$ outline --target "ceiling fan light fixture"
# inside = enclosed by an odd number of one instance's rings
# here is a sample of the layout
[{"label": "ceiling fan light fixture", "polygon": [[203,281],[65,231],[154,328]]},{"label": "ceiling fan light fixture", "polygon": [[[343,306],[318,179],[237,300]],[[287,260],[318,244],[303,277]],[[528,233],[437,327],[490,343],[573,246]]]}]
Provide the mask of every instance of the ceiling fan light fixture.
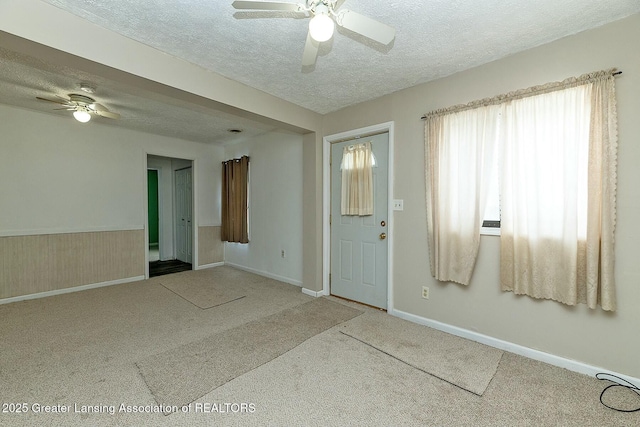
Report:
[{"label": "ceiling fan light fixture", "polygon": [[329,16],[329,12],[327,7],[323,5],[319,5],[316,10],[315,15],[309,22],[309,32],[312,38],[318,42],[324,42],[330,39],[334,33],[335,25],[334,20]]},{"label": "ceiling fan light fixture", "polygon": [[76,120],[82,123],[85,123],[91,120],[91,114],[86,111],[82,110],[78,110],[73,112],[73,115]]}]

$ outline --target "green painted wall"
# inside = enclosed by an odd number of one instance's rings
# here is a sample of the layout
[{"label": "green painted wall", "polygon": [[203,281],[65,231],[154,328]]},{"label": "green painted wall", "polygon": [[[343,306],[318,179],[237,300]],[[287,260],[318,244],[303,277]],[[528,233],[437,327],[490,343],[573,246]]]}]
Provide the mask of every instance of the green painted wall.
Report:
[{"label": "green painted wall", "polygon": [[159,240],[159,224],[158,201],[158,170],[148,170],[148,213],[149,235],[149,245],[158,244]]}]

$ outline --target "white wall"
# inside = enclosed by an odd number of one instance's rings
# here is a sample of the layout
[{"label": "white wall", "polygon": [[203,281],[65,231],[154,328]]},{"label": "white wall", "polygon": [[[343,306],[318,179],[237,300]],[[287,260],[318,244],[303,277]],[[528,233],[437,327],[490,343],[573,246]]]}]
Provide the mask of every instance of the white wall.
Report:
[{"label": "white wall", "polygon": [[[247,154],[250,158],[250,244],[225,243],[225,262],[291,283],[301,285],[302,281],[302,196],[302,136],[288,133],[273,132],[242,142],[225,146],[225,159],[237,158]],[[281,250],[285,250],[285,258],[281,257]]]},{"label": "white wall", "polygon": [[[626,19],[545,45],[501,60],[330,114],[325,117],[323,134],[327,135],[393,120],[395,124],[395,154],[394,199],[404,199],[404,211],[394,213],[394,265],[393,284],[395,309],[423,318],[431,319],[516,344],[639,378],[640,374],[638,328],[640,324],[640,264],[638,260],[638,243],[640,239],[640,144],[640,58],[636,41],[640,39],[640,14]],[[583,305],[571,307],[552,301],[542,301],[499,291],[499,237],[483,236],[472,283],[467,287],[451,283],[439,283],[432,278],[429,268],[426,226],[424,153],[424,128],[420,117],[429,111],[612,67],[617,67],[624,72],[616,81],[617,89],[619,128],[616,250],[616,274],[619,309],[614,313],[588,309]],[[419,298],[423,285],[430,286],[430,300]]]},{"label": "white wall", "polygon": [[145,162],[147,154],[194,159],[197,166],[196,187],[198,222],[219,224],[220,164],[224,150],[220,147],[137,132],[105,125],[96,120],[83,125],[64,113],[58,115],[29,111],[0,104],[0,121],[2,132],[0,143],[0,199],[3,203],[0,218],[0,235],[40,234],[77,231],[143,229],[146,221],[144,207],[147,195]]}]

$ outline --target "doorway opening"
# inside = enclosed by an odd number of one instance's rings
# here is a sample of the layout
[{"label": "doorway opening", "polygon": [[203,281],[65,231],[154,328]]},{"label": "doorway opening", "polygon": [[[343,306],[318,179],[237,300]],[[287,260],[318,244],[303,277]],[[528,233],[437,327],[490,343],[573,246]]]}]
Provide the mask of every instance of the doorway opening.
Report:
[{"label": "doorway opening", "polygon": [[192,270],[194,253],[193,182],[193,162],[189,160],[151,155],[147,155],[147,225],[148,277],[152,277],[184,271]]}]

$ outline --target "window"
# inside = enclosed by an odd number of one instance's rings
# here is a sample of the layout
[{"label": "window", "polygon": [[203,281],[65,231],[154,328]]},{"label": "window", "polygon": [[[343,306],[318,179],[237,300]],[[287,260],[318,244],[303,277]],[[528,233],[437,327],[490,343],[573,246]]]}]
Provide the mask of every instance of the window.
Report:
[{"label": "window", "polygon": [[[486,206],[484,211],[481,232],[484,235],[491,235],[500,236],[500,221],[501,217],[500,210],[500,192],[499,165],[501,164],[499,155],[496,155],[494,161],[487,184],[488,189],[487,194]],[[496,138],[500,139],[500,120],[498,120],[498,125]]]},{"label": "window", "polygon": [[350,145],[343,147],[343,155],[341,165],[342,176],[341,179],[341,215],[347,215],[365,216],[373,214],[373,173],[372,169],[375,165],[375,156],[373,155],[371,141],[363,143]]},{"label": "window", "polygon": [[613,273],[613,235],[615,223],[615,173],[617,138],[613,69],[461,106],[429,113],[425,118],[425,140],[429,249],[432,274],[439,280],[469,284],[478,249],[480,228],[485,219],[500,221],[501,247],[501,290],[570,304],[585,303],[591,308],[616,309]]}]

